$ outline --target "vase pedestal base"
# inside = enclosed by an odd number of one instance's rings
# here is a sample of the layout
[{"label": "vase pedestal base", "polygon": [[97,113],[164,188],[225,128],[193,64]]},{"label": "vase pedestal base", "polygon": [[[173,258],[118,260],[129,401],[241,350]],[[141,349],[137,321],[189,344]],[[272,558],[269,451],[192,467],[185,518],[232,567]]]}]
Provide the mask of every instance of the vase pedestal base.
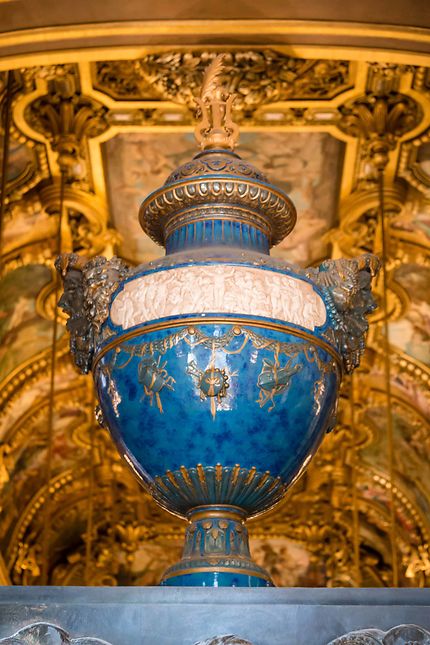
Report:
[{"label": "vase pedestal base", "polygon": [[229,505],[208,505],[194,508],[187,515],[188,522],[182,559],[166,571],[161,582],[161,586],[252,587],[273,587],[269,574],[252,560],[250,555],[248,534],[245,524],[247,514],[243,509]]}]

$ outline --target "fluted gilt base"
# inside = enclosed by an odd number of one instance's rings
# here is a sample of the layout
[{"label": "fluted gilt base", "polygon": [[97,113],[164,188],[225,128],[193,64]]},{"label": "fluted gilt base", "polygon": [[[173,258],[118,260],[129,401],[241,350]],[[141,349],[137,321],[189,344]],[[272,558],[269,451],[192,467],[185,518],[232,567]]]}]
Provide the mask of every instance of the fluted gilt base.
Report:
[{"label": "fluted gilt base", "polygon": [[161,582],[162,586],[200,586],[217,587],[221,586],[242,587],[269,587],[274,586],[267,572],[250,559],[248,532],[245,525],[246,513],[243,509],[229,505],[208,505],[194,508],[187,515],[188,522],[182,559],[166,571]]}]

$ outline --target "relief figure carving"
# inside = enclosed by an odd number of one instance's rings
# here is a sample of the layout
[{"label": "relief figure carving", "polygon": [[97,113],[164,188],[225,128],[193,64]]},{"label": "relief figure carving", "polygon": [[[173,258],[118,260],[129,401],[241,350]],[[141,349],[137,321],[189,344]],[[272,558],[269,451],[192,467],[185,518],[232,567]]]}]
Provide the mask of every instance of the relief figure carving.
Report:
[{"label": "relief figure carving", "polygon": [[269,317],[292,323],[312,330],[326,322],[326,310],[323,300],[306,281],[281,273],[242,266],[219,265],[221,266],[197,266],[161,271],[140,277],[128,282],[114,300],[111,309],[111,321],[125,329],[148,321],[174,315],[209,313],[244,314]]}]

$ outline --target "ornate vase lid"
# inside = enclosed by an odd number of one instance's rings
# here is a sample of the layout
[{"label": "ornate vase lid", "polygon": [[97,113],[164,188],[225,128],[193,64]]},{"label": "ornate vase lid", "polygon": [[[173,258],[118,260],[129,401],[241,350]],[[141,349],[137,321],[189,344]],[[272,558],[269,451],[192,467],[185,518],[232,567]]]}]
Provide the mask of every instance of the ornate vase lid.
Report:
[{"label": "ornate vase lid", "polygon": [[[143,230],[157,243],[166,247],[167,253],[171,252],[168,242],[174,231],[197,222],[204,222],[206,226],[214,221],[236,222],[258,229],[267,239],[267,248],[259,249],[267,253],[269,247],[277,244],[292,231],[296,222],[296,210],[291,200],[283,191],[269,183],[267,177],[254,166],[234,152],[239,137],[238,126],[232,121],[231,106],[235,96],[226,93],[217,81],[222,71],[222,56],[215,59],[206,71],[201,97],[197,99],[201,120],[194,130],[201,149],[192,160],[183,164],[171,173],[163,186],[149,195],[140,206],[139,219]],[[205,243],[210,244],[210,237],[206,236]]]}]

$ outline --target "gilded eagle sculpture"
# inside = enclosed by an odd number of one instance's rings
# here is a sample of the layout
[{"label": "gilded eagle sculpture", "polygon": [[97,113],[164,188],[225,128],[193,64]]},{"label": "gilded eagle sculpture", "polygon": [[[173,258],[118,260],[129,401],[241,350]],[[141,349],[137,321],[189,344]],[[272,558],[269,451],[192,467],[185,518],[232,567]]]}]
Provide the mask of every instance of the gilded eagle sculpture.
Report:
[{"label": "gilded eagle sculpture", "polygon": [[59,304],[69,316],[72,355],[82,373],[92,371],[99,401],[99,419],[108,428],[120,452],[144,487],[162,507],[188,520],[183,557],[164,574],[162,584],[185,586],[272,586],[270,576],[250,558],[246,520],[275,506],[313,457],[326,432],[333,428],[341,374],[354,370],[364,349],[368,315],[375,307],[370,284],[379,269],[379,260],[370,254],[354,259],[325,260],[318,268],[303,269],[270,257],[270,248],[291,232],[297,220],[293,202],[257,169],[233,151],[239,134],[231,112],[233,97],[222,87],[222,61],[217,57],[209,68],[198,104],[201,118],[195,132],[201,151],[171,174],[166,183],[143,201],[139,217],[143,230],[167,250],[164,258],[129,269],[119,258],[86,260],[74,254],[59,257],[56,264],[64,280],[64,293]]}]

